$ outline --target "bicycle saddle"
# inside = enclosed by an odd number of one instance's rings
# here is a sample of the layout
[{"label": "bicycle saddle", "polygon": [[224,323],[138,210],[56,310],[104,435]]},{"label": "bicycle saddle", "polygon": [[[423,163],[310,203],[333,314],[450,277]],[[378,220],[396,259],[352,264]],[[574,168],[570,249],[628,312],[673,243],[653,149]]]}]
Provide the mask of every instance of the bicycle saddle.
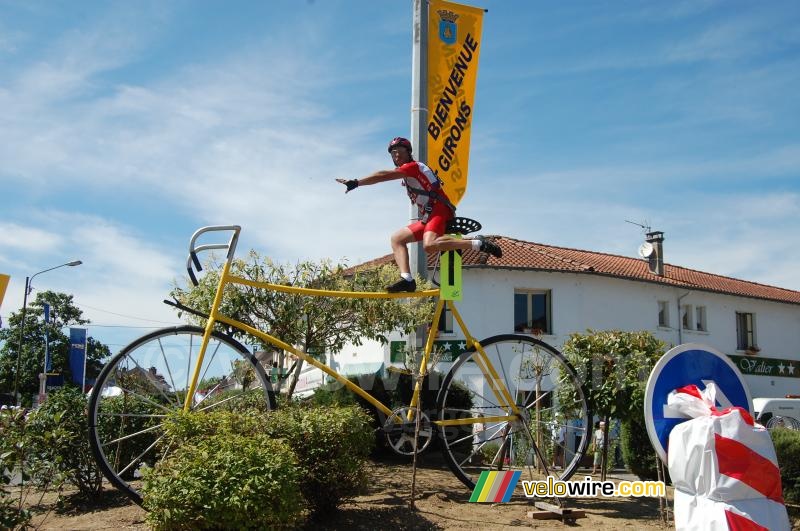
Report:
[{"label": "bicycle saddle", "polygon": [[458,234],[465,235],[470,233],[479,231],[482,226],[478,221],[469,218],[461,217],[455,217],[447,222],[446,229],[446,233],[453,234],[453,233]]}]

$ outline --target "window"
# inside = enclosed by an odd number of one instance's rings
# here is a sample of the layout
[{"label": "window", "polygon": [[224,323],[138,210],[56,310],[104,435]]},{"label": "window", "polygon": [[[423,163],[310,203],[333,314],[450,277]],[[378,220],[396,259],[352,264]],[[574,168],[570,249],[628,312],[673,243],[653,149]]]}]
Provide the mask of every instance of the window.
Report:
[{"label": "window", "polygon": [[692,330],[704,332],[707,331],[706,318],[706,306],[694,306],[690,304],[681,306],[681,327],[685,330]]},{"label": "window", "polygon": [[515,332],[531,333],[536,335],[541,334],[552,334],[551,311],[551,296],[550,291],[534,291],[516,291],[514,294],[514,328]]},{"label": "window", "polygon": [[439,333],[444,334],[453,334],[453,317],[452,312],[446,304],[442,312],[438,325],[438,329]]},{"label": "window", "polygon": [[669,327],[669,301],[658,301],[658,326],[663,327]]},{"label": "window", "polygon": [[690,305],[684,305],[681,309],[681,322],[683,330],[694,330],[693,307]]},{"label": "window", "polygon": [[756,346],[754,314],[741,312],[736,312],[737,350],[747,350],[752,347]]},{"label": "window", "polygon": [[695,329],[698,331],[707,332],[706,311],[706,306],[696,306],[695,311],[695,321],[696,325]]}]

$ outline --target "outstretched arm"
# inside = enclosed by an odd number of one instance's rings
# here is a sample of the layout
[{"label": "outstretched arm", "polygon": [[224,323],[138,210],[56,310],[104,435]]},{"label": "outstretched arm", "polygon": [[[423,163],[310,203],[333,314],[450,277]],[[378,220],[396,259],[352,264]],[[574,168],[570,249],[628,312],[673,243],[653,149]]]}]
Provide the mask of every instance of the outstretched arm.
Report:
[{"label": "outstretched arm", "polygon": [[344,179],[336,179],[336,181],[347,186],[346,193],[354,189],[359,186],[370,185],[393,180],[401,179],[407,176],[403,173],[396,170],[381,170],[360,179],[352,179],[348,180]]}]

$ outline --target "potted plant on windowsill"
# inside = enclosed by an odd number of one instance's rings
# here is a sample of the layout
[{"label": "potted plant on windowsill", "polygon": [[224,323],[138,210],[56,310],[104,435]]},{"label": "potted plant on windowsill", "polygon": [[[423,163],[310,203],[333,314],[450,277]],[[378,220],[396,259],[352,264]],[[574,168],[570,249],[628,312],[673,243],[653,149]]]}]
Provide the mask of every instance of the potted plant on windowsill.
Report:
[{"label": "potted plant on windowsill", "polygon": [[753,346],[749,346],[745,351],[745,354],[748,355],[753,356],[757,355],[760,351],[761,350],[758,346],[754,345],[751,345]]}]

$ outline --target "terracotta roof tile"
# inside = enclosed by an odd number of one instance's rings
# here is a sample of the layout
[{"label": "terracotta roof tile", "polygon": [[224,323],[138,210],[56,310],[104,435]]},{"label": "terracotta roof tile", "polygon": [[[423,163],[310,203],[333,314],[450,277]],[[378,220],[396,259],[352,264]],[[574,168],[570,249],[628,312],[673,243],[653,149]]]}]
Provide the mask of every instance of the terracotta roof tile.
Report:
[{"label": "terracotta roof tile", "polygon": [[[498,258],[471,250],[463,252],[462,261],[464,268],[479,267],[584,273],[683,287],[689,289],[707,291],[800,305],[800,292],[699,271],[665,263],[664,277],[651,273],[646,260],[591,251],[558,247],[501,236],[488,236],[503,249],[503,258]],[[362,264],[358,268],[392,262],[392,255],[387,255]],[[431,254],[428,258],[428,266],[432,268],[437,257]]]}]

